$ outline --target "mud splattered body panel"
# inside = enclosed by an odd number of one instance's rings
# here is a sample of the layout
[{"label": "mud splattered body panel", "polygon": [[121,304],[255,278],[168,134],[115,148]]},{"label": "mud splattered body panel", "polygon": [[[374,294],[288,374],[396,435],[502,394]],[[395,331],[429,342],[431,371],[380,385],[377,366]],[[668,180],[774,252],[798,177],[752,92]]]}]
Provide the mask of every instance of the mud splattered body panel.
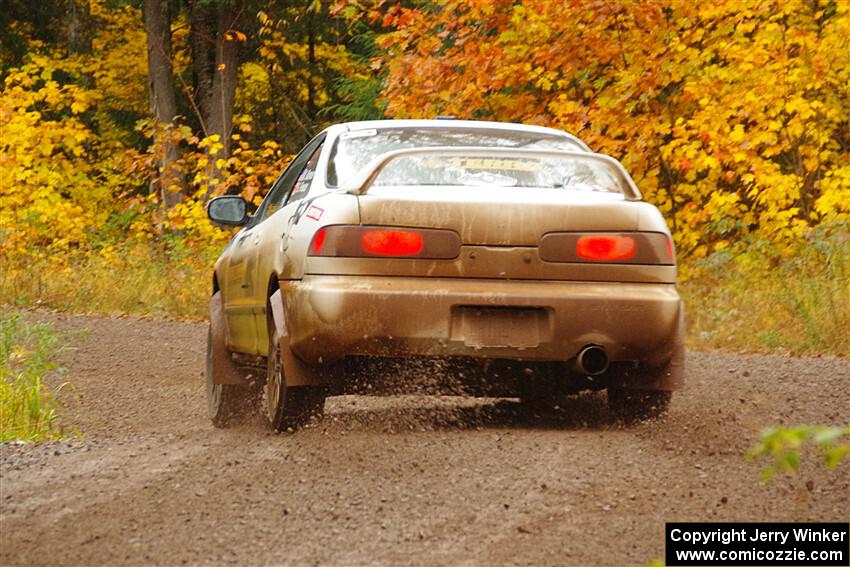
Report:
[{"label": "mud splattered body panel", "polygon": [[[667,357],[677,329],[680,301],[673,284],[623,284],[619,283],[483,280],[435,278],[430,279],[374,276],[307,276],[303,280],[286,283],[282,289],[286,298],[287,320],[291,322],[291,346],[305,361],[315,364],[334,362],[348,355],[395,355],[469,356],[533,360],[568,361],[586,344],[596,344],[606,347],[613,361]],[[509,332],[501,325],[515,325]]]}]

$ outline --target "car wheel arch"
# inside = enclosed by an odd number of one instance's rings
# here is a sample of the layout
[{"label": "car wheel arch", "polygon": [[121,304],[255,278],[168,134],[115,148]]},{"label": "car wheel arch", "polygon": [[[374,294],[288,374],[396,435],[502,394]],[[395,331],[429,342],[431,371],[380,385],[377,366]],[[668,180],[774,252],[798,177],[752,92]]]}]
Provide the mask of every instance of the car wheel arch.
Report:
[{"label": "car wheel arch", "polygon": [[266,300],[266,314],[267,328],[270,334],[275,326],[275,316],[272,304],[274,294],[279,291],[280,288],[278,275],[276,273],[272,273],[269,278],[267,285]]}]

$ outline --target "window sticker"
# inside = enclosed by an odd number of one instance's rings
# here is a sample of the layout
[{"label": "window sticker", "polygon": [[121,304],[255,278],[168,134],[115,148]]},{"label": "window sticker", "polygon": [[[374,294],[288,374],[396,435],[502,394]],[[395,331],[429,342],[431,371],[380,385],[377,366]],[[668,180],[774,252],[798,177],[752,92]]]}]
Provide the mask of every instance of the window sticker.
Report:
[{"label": "window sticker", "polygon": [[313,220],[318,221],[320,220],[325,210],[314,205],[307,210],[306,217]]},{"label": "window sticker", "polygon": [[459,168],[476,170],[517,171],[535,171],[541,166],[533,160],[512,158],[463,158],[458,158],[440,159],[436,158],[426,159],[424,165],[430,168],[440,168],[445,167],[446,163]]}]

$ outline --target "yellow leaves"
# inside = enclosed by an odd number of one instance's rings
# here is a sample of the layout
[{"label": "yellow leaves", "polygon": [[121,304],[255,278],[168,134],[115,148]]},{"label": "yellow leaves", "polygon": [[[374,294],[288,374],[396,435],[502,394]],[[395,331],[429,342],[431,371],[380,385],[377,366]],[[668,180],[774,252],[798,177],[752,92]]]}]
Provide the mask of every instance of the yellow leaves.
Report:
[{"label": "yellow leaves", "polygon": [[811,102],[801,96],[794,96],[784,107],[785,112],[789,114],[797,114],[802,119],[807,119],[813,116],[815,112]]},{"label": "yellow leaves", "polygon": [[821,194],[815,204],[815,211],[826,220],[850,220],[850,165],[845,164],[828,172],[821,182]]},{"label": "yellow leaves", "polygon": [[16,261],[25,262],[46,250],[55,255],[79,246],[90,237],[90,231],[103,223],[106,211],[111,204],[100,200],[103,191],[96,179],[97,169],[109,167],[104,163],[97,165],[88,145],[92,138],[91,129],[77,117],[99,99],[99,94],[72,83],[60,84],[54,77],[60,69],[66,77],[75,71],[75,64],[36,55],[20,68],[10,70],[0,97],[0,170],[0,200],[5,204],[0,209],[0,235],[11,229],[15,235],[13,243],[0,238],[0,256],[7,254],[9,249],[25,249],[15,255]]},{"label": "yellow leaves", "polygon": [[720,167],[720,163],[714,156],[710,155],[703,155],[698,163],[701,169],[716,169]]},{"label": "yellow leaves", "polygon": [[743,125],[737,123],[732,130],[729,135],[729,140],[736,143],[740,143],[745,139],[746,135]]},{"label": "yellow leaves", "polygon": [[243,33],[239,31],[233,30],[235,31],[229,31],[225,33],[225,41],[236,41],[243,42],[247,41],[247,36]]},{"label": "yellow leaves", "polygon": [[[274,116],[272,83],[294,85],[285,95],[291,105],[304,105],[309,93],[319,108],[329,98],[331,75],[366,78],[386,73],[382,94],[392,116],[421,116],[442,113],[544,124],[576,132],[596,150],[617,155],[627,164],[647,198],[658,204],[675,227],[677,243],[684,255],[697,257],[735,244],[737,238],[753,230],[776,239],[799,233],[807,222],[850,216],[850,154],[846,142],[850,66],[848,2],[824,2],[816,9],[797,0],[770,9],[733,0],[697,3],[685,0],[631,3],[628,10],[613,10],[608,2],[591,11],[580,3],[495,0],[435,0],[433,11],[391,5],[375,19],[393,27],[377,40],[391,55],[363,63],[333,40],[317,42],[314,53],[327,74],[308,70],[309,46],[293,40],[263,11],[258,12],[258,60],[240,65],[237,98],[242,115],[235,116],[231,157],[224,158],[224,141],[217,136],[197,140],[187,126],[147,125],[139,130],[175,141],[183,152],[178,166],[187,179],[187,199],[168,216],[156,212],[156,195],[145,193],[150,174],[156,170],[157,149],[125,151],[122,128],[112,117],[142,115],[149,111],[145,86],[144,35],[138,8],[91,4],[100,24],[94,42],[99,57],[72,58],[59,62],[41,54],[30,57],[22,68],[9,70],[0,99],[0,197],[23,217],[13,217],[6,205],[0,213],[0,227],[26,225],[25,242],[46,242],[59,248],[76,246],[125,201],[112,195],[135,190],[140,220],[127,221],[120,228],[139,240],[175,228],[192,248],[202,249],[227,234],[211,229],[202,211],[208,196],[238,189],[247,199],[258,200],[288,159],[275,141],[257,142],[250,117],[263,122]],[[174,30],[174,66],[177,76],[187,77],[188,27],[179,21]],[[94,86],[84,89],[65,78],[85,73]],[[247,35],[231,29],[226,40],[245,43]],[[97,202],[96,212],[80,204]]]},{"label": "yellow leaves", "polygon": [[732,155],[733,161],[736,163],[740,163],[746,161],[748,158],[747,154],[743,152],[739,151],[734,151]]},{"label": "yellow leaves", "polygon": [[52,143],[48,142],[40,142],[36,148],[41,156],[46,157],[52,155],[54,147]]}]

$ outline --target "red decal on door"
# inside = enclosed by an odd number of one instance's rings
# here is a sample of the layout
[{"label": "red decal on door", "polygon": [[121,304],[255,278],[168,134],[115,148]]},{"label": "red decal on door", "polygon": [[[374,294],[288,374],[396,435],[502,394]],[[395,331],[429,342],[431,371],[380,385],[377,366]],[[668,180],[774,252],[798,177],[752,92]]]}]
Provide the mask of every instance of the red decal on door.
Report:
[{"label": "red decal on door", "polygon": [[306,213],[306,217],[316,221],[319,221],[321,217],[325,210],[316,206],[311,206]]}]

